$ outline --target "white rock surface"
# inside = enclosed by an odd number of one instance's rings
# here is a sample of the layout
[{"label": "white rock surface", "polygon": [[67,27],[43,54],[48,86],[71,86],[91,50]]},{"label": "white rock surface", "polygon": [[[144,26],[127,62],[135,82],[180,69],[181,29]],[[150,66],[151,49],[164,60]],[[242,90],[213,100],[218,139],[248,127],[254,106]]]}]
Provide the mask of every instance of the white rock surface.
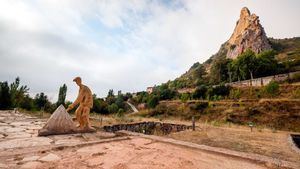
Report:
[{"label": "white rock surface", "polygon": [[8,133],[18,132],[25,131],[25,129],[23,128],[15,127],[12,127],[8,128],[4,131]]},{"label": "white rock surface", "polygon": [[48,162],[57,161],[61,159],[58,155],[51,153],[45,156],[40,158],[39,161]]},{"label": "white rock surface", "polygon": [[8,166],[6,164],[0,163],[0,168],[2,169],[3,168],[7,168]]},{"label": "white rock surface", "polygon": [[32,161],[28,162],[22,165],[21,168],[24,169],[37,169],[40,164],[43,164],[41,162],[35,161]]},{"label": "white rock surface", "polygon": [[33,135],[32,134],[25,132],[18,132],[14,133],[8,134],[9,135],[5,138],[9,139],[24,138],[29,138]]},{"label": "white rock surface", "polygon": [[41,157],[39,156],[27,156],[29,157],[24,157],[22,160],[22,162],[35,161],[39,159]]},{"label": "white rock surface", "polygon": [[34,137],[30,138],[25,138],[19,139],[7,140],[0,142],[0,150],[12,148],[17,148],[30,147],[37,146],[50,145],[53,140],[50,139],[46,137]]}]

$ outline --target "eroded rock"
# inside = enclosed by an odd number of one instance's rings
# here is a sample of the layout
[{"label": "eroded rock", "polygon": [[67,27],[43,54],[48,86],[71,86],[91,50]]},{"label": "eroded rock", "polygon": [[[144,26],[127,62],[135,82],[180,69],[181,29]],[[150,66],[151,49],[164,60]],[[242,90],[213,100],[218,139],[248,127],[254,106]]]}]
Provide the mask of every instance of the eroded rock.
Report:
[{"label": "eroded rock", "polygon": [[21,168],[24,169],[34,169],[39,168],[37,167],[43,163],[36,161],[31,161],[29,162],[28,162],[22,165]]},{"label": "eroded rock", "polygon": [[17,148],[30,147],[37,146],[50,145],[53,140],[50,139],[46,137],[33,137],[31,138],[24,138],[8,140],[3,140],[5,141],[0,142],[0,150],[13,148]]},{"label": "eroded rock", "polygon": [[22,160],[22,162],[35,161],[39,159],[41,157],[39,156],[27,156],[29,157],[24,157]]},{"label": "eroded rock", "polygon": [[256,53],[259,53],[265,50],[267,50],[271,49],[271,45],[270,45],[264,29],[260,23],[259,17],[255,14],[251,14],[248,8],[244,7],[241,11],[240,17],[235,28],[233,33],[230,38],[227,42],[228,44],[228,48],[227,57],[231,59],[235,59],[238,55],[242,53],[248,49],[250,49]]},{"label": "eroded rock", "polygon": [[62,158],[57,155],[52,153],[49,153],[49,154],[39,159],[39,161],[46,162],[48,162],[57,161],[61,159]]}]

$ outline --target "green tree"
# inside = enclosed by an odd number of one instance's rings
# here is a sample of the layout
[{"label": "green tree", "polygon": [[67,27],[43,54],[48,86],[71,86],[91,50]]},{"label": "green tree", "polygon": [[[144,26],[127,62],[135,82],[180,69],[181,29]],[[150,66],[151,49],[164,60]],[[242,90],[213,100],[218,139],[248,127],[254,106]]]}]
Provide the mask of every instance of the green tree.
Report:
[{"label": "green tree", "polygon": [[207,88],[208,87],[204,85],[200,85],[200,86],[196,88],[196,89],[192,95],[193,98],[196,99],[200,99],[200,98],[204,99],[206,96]]},{"label": "green tree", "polygon": [[229,69],[228,71],[228,66],[231,62],[231,60],[229,59],[223,58],[219,58],[221,59],[215,59],[217,60],[213,61],[210,71],[210,83],[213,84],[218,84],[222,82],[228,81],[229,77],[228,75]]},{"label": "green tree", "polygon": [[237,57],[237,59],[233,61],[233,65],[232,65],[234,72],[235,70],[235,74],[238,78],[242,77],[242,79],[248,79],[249,77],[251,78],[250,85],[252,85],[253,75],[253,74],[257,67],[257,63],[258,63],[254,52],[251,50],[249,49]]},{"label": "green tree", "polygon": [[34,99],[34,103],[37,109],[40,110],[43,108],[45,109],[47,104],[48,103],[49,103],[47,96],[42,92],[38,94],[37,93]]},{"label": "green tree", "polygon": [[9,89],[10,91],[9,86],[7,82],[0,82],[0,109],[8,109],[12,107],[11,96],[9,91]]},{"label": "green tree", "polygon": [[123,108],[125,108],[124,97],[124,96],[121,91],[118,91],[118,94],[115,102],[119,108],[125,109]]},{"label": "green tree", "polygon": [[66,84],[62,84],[64,85],[60,87],[59,90],[58,100],[56,104],[57,106],[61,105],[61,104],[65,106],[66,92],[67,94],[67,88]]},{"label": "green tree", "polygon": [[155,108],[159,103],[159,98],[157,96],[153,95],[151,95],[147,103],[147,105],[151,108]]},{"label": "green tree", "polygon": [[264,51],[257,55],[257,67],[255,72],[254,72],[256,77],[260,77],[272,75],[280,72],[279,67],[277,60],[275,58],[276,52],[273,50],[266,50],[268,51]]},{"label": "green tree", "polygon": [[116,100],[113,89],[110,89],[108,92],[108,94],[106,98],[106,102],[110,105],[114,103],[115,103]]},{"label": "green tree", "polygon": [[19,107],[26,94],[28,93],[29,89],[26,85],[24,86],[20,86],[20,79],[21,78],[17,77],[14,82],[10,84],[10,88],[9,92],[11,97],[12,107]]},{"label": "green tree", "polygon": [[116,103],[114,103],[108,106],[108,112],[111,113],[117,113],[119,109],[119,108]]},{"label": "green tree", "polygon": [[172,89],[171,90],[167,84],[163,84],[159,86],[154,90],[153,94],[157,96],[158,96],[159,100],[169,100],[175,97],[176,95],[176,91]]},{"label": "green tree", "polygon": [[108,111],[108,105],[104,100],[104,99],[97,98],[97,97],[94,93],[93,98],[93,104],[92,111],[100,114],[106,114],[110,113]]},{"label": "green tree", "polygon": [[34,107],[34,103],[32,98],[27,94],[26,96],[25,94],[25,96],[20,103],[20,107],[27,110],[32,110]]}]

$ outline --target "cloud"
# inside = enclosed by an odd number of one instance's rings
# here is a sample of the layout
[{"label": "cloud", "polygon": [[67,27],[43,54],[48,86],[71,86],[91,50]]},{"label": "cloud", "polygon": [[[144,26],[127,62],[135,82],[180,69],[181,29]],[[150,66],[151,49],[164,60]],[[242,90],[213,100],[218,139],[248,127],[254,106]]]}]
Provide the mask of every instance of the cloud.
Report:
[{"label": "cloud", "polygon": [[[240,9],[244,6],[248,6],[252,12],[257,13],[260,17],[268,35],[276,37],[291,37],[300,35],[298,21],[299,11],[295,6],[299,5],[299,1],[272,1],[273,8],[264,7],[271,1],[239,1],[235,0],[228,6],[228,1],[188,0],[161,1],[157,0],[132,0],[128,1],[106,0],[61,0],[25,1],[18,0],[14,1],[0,1],[0,81],[12,81],[16,76],[20,76],[22,82],[30,87],[32,95],[39,92],[45,92],[54,102],[57,98],[59,86],[66,82],[68,88],[67,99],[73,100],[78,90],[72,80],[76,76],[82,76],[84,82],[99,96],[105,96],[109,89],[120,90],[124,92],[134,92],[144,90],[148,86],[162,83],[179,76],[187,70],[193,63],[198,61],[203,62],[216,52],[222,43],[226,41],[230,36],[238,18]],[[284,12],[278,13],[279,9]]]}]

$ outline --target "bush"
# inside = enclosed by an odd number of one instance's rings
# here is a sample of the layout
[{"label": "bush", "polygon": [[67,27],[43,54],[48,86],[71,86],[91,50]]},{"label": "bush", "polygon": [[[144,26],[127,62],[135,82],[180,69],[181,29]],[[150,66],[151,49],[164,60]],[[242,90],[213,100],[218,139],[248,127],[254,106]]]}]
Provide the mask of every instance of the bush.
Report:
[{"label": "bush", "polygon": [[198,87],[197,87],[195,91],[196,92],[194,92],[192,97],[195,99],[199,99],[200,98],[204,99],[206,97],[207,87],[208,86],[202,85]]},{"label": "bush", "polygon": [[166,105],[160,105],[156,106],[156,108],[150,111],[149,114],[151,116],[157,116],[167,113],[168,109]]},{"label": "bush", "polygon": [[273,81],[272,80],[269,84],[264,87],[264,91],[269,95],[274,96],[278,94],[279,90],[279,84],[277,82]]},{"label": "bush", "polygon": [[230,86],[221,85],[211,88],[209,88],[207,92],[208,97],[210,100],[213,96],[214,100],[216,100],[223,98],[220,96],[228,96],[230,92],[231,87]]},{"label": "bush", "polygon": [[196,102],[195,104],[191,104],[190,107],[190,109],[198,111],[201,111],[208,107],[209,103],[208,105],[208,102]]},{"label": "bush", "polygon": [[117,105],[117,104],[114,103],[108,106],[108,112],[111,113],[116,113],[119,109]]},{"label": "bush", "polygon": [[159,98],[156,96],[151,96],[148,101],[147,104],[147,106],[151,108],[155,108],[158,104],[159,102]]},{"label": "bush", "polygon": [[117,115],[116,113],[117,117],[123,117],[124,115],[124,111],[125,113],[124,109],[120,108],[117,113]]},{"label": "bush", "polygon": [[183,93],[182,95],[181,93],[180,100],[183,102],[185,102],[190,99],[190,94],[188,93]]},{"label": "bush", "polygon": [[292,91],[292,98],[299,99],[300,99],[300,89],[299,88],[297,89]]},{"label": "bush", "polygon": [[98,113],[103,114],[107,114],[109,113],[108,108],[108,104],[102,99],[96,98],[95,96],[93,103],[92,111]]},{"label": "bush", "polygon": [[229,98],[230,97],[232,99],[239,99],[241,95],[241,90],[239,89],[234,89],[230,90]]}]

